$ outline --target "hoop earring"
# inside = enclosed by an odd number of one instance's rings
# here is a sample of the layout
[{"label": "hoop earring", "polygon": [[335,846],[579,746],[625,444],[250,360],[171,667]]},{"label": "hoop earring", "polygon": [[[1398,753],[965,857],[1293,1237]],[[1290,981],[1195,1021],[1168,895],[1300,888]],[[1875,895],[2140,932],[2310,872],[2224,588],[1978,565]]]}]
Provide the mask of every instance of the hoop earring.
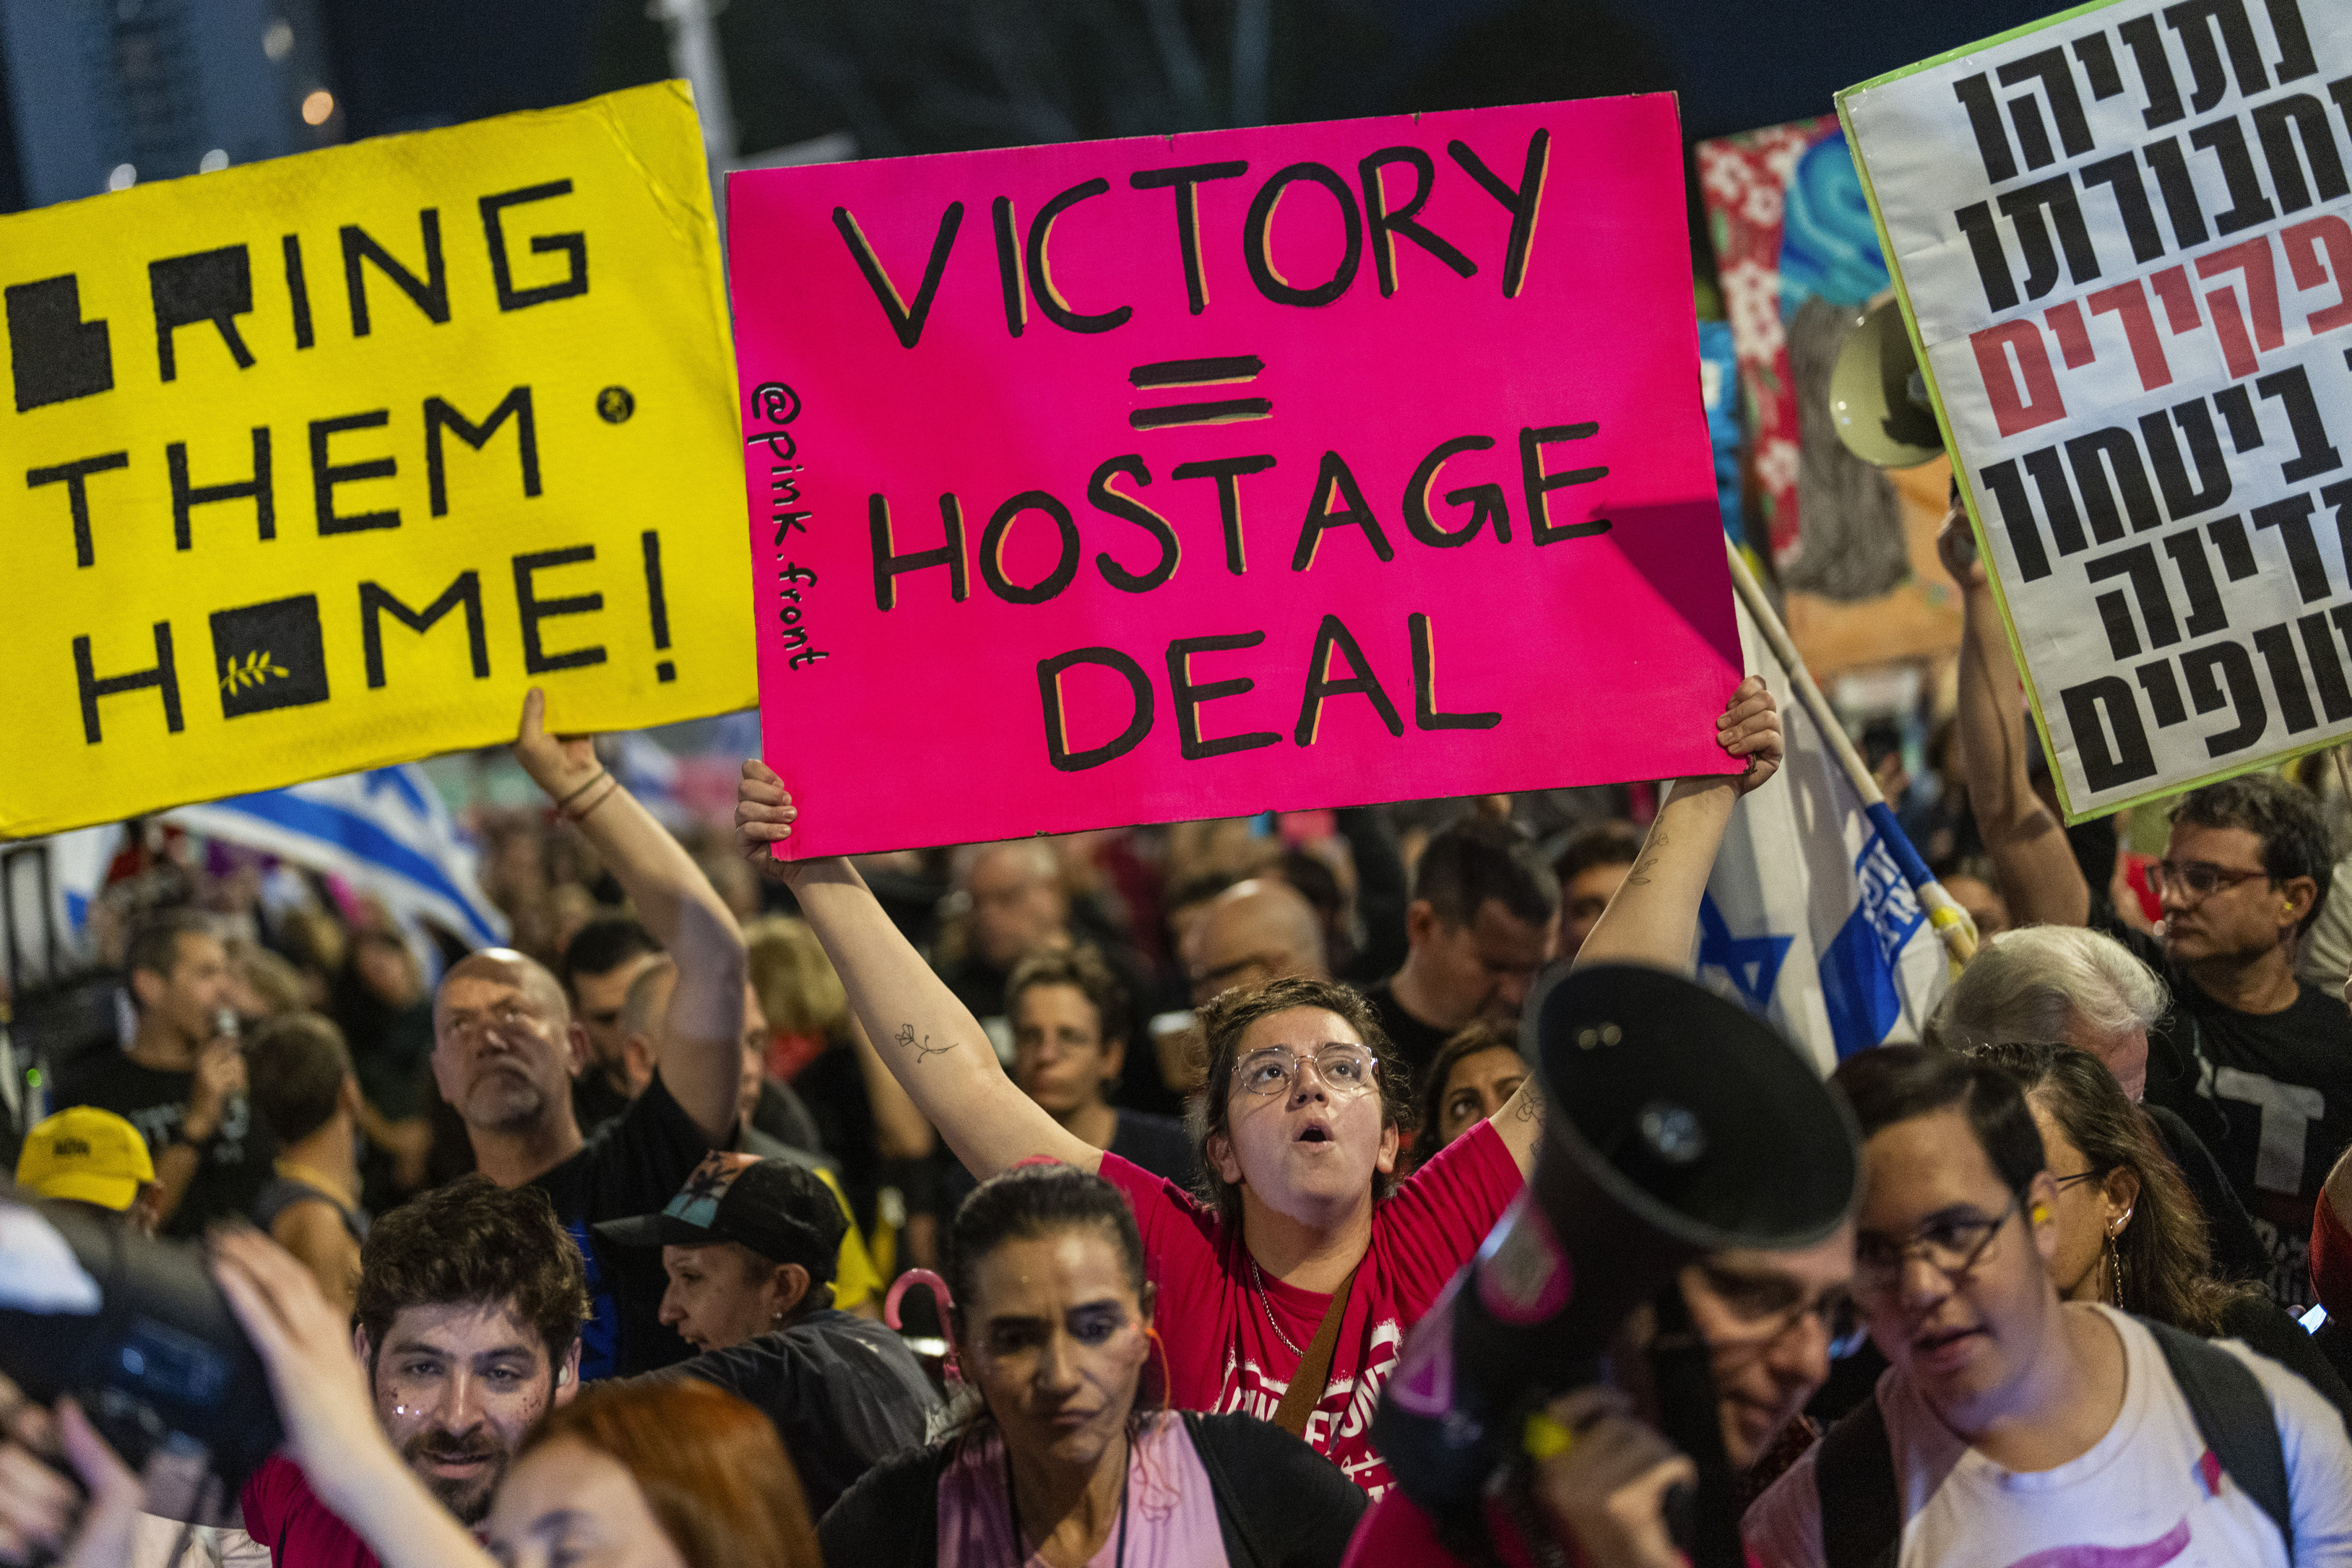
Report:
[{"label": "hoop earring", "polygon": [[2108,1233],[2104,1242],[2108,1262],[2113,1292],[2112,1302],[2118,1310],[2124,1310],[2124,1281],[2119,1251],[2113,1233]]}]

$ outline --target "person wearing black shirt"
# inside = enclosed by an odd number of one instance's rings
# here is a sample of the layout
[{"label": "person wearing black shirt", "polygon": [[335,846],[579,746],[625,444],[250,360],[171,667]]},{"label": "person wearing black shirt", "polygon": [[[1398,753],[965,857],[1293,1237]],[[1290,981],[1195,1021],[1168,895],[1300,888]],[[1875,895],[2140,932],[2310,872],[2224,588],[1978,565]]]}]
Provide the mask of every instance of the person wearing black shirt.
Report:
[{"label": "person wearing black shirt", "polygon": [[245,1064],[228,1003],[230,973],[225,946],[204,914],[183,908],[155,915],[133,931],[126,958],[127,980],[138,1023],[126,1049],[101,1048],[58,1066],[50,1103],[60,1109],[87,1104],[121,1114],[138,1127],[149,1145],[162,1197],[163,1235],[184,1238],[200,1235],[215,1220],[245,1215],[271,1175],[277,1145],[252,1113],[246,1092]]},{"label": "person wearing black shirt", "polygon": [[[1093,947],[1034,952],[1016,966],[1006,984],[1006,1004],[1014,1036],[1013,1081],[1029,1097],[1075,1135],[1181,1186],[1191,1186],[1197,1172],[1194,1146],[1181,1123],[1167,1117],[1110,1105],[1106,1093],[1121,1077],[1128,1043],[1129,999],[1118,979]],[[961,1164],[950,1157],[936,1173],[938,1211],[949,1219],[977,1184]]]},{"label": "person wearing black shirt", "polygon": [[1364,993],[1417,1082],[1448,1039],[1472,1022],[1483,1020],[1514,1031],[1529,989],[1554,946],[1559,897],[1558,880],[1528,838],[1508,824],[1473,819],[1437,833],[1426,846],[1415,869],[1412,901],[1406,908],[1407,956],[1402,968]]},{"label": "person wearing black shirt", "polygon": [[545,734],[543,695],[535,688],[525,701],[515,758],[582,831],[677,965],[677,982],[660,1030],[653,1081],[624,1113],[584,1138],[572,1112],[572,1082],[587,1065],[586,1040],[554,975],[526,956],[499,948],[475,953],[448,970],[436,996],[433,1067],[440,1095],[461,1113],[478,1169],[503,1187],[532,1183],[545,1189],[588,1263],[593,1315],[583,1334],[583,1378],[646,1371],[684,1358],[687,1346],[657,1321],[664,1280],[651,1260],[596,1240],[592,1224],[658,1210],[709,1150],[732,1142],[738,1114],[746,969],[745,949],[732,916],[685,851],[598,763],[589,739]]},{"label": "person wearing black shirt", "polygon": [[[2234,1189],[2247,1201],[2272,1256],[2269,1289],[2279,1304],[2298,1311],[2313,1299],[2306,1263],[2315,1200],[2335,1158],[2352,1140],[2352,1015],[2340,999],[2296,978],[2294,943],[2323,904],[2334,873],[2328,836],[2315,801],[2280,777],[2254,773],[2187,792],[2173,805],[2166,858],[2149,871],[2165,913],[2161,940],[2108,920],[2102,924],[2167,980],[2172,1004],[2149,1034],[2146,1102],[2176,1112],[2210,1149]],[[2028,783],[2023,718],[2009,651],[1980,561],[1958,559],[1969,524],[1956,507],[1938,547],[1962,589],[1965,628],[1959,677],[1959,732],[1971,805],[2020,924],[2094,925],[2091,890],[2054,817]]]},{"label": "person wearing black shirt", "polygon": [[632,984],[660,954],[660,946],[639,921],[625,914],[602,914],[587,921],[566,946],[557,967],[574,1016],[585,1030],[590,1061],[573,1082],[574,1114],[584,1132],[591,1132],[625,1111],[635,1095],[625,1069],[624,1048],[627,1032],[620,1019]]},{"label": "person wearing black shirt", "polygon": [[833,1191],[811,1170],[784,1161],[714,1152],[660,1213],[600,1224],[596,1231],[608,1242],[629,1249],[657,1249],[670,1284],[661,1312],[701,1354],[662,1375],[692,1376],[727,1389],[760,1407],[774,1424],[816,1516],[877,1462],[924,1440],[927,1417],[939,1401],[919,1362],[896,1331],[832,1307],[835,1264],[848,1222]]}]

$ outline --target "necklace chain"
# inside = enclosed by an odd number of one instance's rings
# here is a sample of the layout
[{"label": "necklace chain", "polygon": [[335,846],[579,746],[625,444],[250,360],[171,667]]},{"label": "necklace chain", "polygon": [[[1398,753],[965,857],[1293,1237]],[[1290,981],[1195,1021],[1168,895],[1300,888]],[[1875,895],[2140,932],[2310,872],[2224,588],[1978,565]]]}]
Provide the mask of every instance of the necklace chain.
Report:
[{"label": "necklace chain", "polygon": [[1277,1338],[1293,1354],[1303,1361],[1305,1354],[1282,1329],[1271,1308],[1270,1299],[1265,1288],[1263,1277],[1254,1255],[1250,1255],[1249,1260],[1253,1281],[1269,1327]]}]

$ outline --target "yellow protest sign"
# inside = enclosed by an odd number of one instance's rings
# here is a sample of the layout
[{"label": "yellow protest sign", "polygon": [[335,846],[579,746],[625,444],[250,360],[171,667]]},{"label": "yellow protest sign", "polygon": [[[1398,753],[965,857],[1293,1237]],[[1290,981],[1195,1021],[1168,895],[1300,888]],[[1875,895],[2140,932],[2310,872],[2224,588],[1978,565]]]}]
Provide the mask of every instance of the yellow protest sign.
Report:
[{"label": "yellow protest sign", "polygon": [[688,89],[674,82],[442,131],[393,137],[144,187],[0,220],[12,405],[0,408],[0,516],[14,604],[0,624],[8,743],[0,778],[0,836],[38,833],[512,737],[525,689],[547,688],[551,728],[642,727],[751,706],[756,694],[730,345],[702,146]]}]

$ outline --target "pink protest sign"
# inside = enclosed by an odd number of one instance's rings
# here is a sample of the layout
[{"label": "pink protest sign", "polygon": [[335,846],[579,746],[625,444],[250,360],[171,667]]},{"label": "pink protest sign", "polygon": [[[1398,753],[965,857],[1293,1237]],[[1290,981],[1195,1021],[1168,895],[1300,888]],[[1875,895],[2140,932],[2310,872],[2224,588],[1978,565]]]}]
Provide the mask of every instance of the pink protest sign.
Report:
[{"label": "pink protest sign", "polygon": [[1255,811],[1727,771],[1712,720],[1741,674],[1699,386],[1676,110],[1654,96],[755,172],[730,177],[730,246],[755,569],[764,749],[803,808],[793,853],[835,853]]}]

